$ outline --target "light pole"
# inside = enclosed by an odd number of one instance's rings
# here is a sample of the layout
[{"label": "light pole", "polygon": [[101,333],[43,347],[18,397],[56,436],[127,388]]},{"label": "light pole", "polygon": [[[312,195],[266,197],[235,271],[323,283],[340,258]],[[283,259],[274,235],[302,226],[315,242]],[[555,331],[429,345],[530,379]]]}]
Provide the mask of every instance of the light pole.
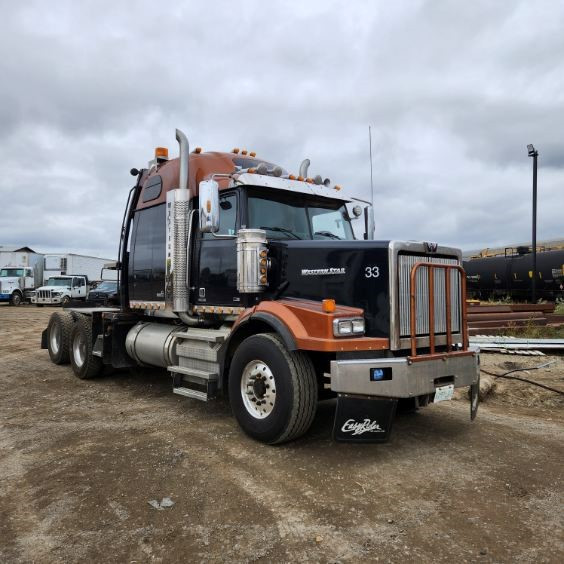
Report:
[{"label": "light pole", "polygon": [[536,303],[536,289],[537,267],[536,258],[537,260],[536,229],[537,207],[537,164],[538,152],[532,144],[528,144],[527,147],[529,157],[533,157],[533,192],[532,215],[532,258],[533,260],[531,294],[532,303]]}]

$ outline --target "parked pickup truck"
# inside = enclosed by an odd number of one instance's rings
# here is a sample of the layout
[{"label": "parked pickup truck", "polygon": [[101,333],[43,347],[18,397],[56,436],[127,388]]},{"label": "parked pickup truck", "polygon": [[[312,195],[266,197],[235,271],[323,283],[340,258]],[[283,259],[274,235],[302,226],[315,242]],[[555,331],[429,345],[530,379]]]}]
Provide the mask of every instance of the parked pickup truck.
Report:
[{"label": "parked pickup truck", "polygon": [[83,275],[67,275],[65,276],[57,276],[49,278],[47,285],[39,288],[32,294],[31,302],[37,306],[50,305],[61,305],[66,306],[73,300],[86,300],[89,290],[89,282],[87,277]]}]

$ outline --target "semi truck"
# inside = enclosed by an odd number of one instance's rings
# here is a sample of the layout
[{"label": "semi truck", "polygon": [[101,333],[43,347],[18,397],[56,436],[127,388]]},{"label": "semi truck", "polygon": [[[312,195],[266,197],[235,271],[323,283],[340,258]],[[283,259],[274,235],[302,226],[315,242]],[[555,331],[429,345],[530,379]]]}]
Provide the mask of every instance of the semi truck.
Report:
[{"label": "semi truck", "polygon": [[[238,147],[229,152],[204,152],[198,147],[191,152],[186,134],[176,129],[180,156],[169,160],[167,148],[157,148],[147,168],[130,170],[136,181],[129,192],[121,229],[117,265],[120,307],[70,307],[52,315],[40,341],[55,364],[70,363],[77,378],[93,378],[106,369],[149,367],[167,369],[174,393],[204,402],[227,396],[238,424],[250,437],[268,444],[288,442],[308,432],[319,401],[336,397],[333,437],[338,441],[383,442],[389,438],[398,403],[414,409],[451,398],[455,388],[469,387],[471,420],[478,409],[479,351],[469,346],[466,316],[466,280],[460,250],[430,242],[374,240],[373,207],[348,195],[329,179],[309,174],[310,161],[305,158],[296,174]],[[353,224],[364,218],[363,239],[356,239]]]},{"label": "semi truck", "polygon": [[24,256],[25,261],[8,263],[0,269],[0,302],[8,302],[14,306],[18,306],[27,301],[30,301],[35,289],[41,285],[43,281],[43,256],[35,253],[31,251]]}]

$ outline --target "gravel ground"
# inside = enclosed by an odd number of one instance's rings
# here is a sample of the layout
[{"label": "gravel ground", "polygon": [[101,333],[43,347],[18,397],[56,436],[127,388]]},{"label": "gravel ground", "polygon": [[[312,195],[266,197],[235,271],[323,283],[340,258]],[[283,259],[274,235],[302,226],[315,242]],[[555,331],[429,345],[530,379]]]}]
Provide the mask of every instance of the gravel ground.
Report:
[{"label": "gravel ground", "polygon": [[[564,487],[564,420],[561,401],[542,389],[533,391],[525,384],[503,381],[489,396],[472,424],[467,400],[444,402],[397,418],[391,441],[383,445],[334,444],[330,438],[335,402],[322,402],[309,435],[291,444],[269,448],[242,435],[225,401],[206,404],[172,395],[169,378],[159,373],[134,376],[124,372],[92,381],[79,381],[67,366],[51,365],[47,352],[39,349],[40,334],[52,310],[45,308],[0,306],[0,562],[177,562],[182,561],[451,562],[564,562]],[[561,358],[546,371],[536,371],[524,376],[557,385],[564,372]],[[521,364],[521,358],[483,355],[489,370],[503,372],[505,362]],[[547,359],[526,358],[524,362],[539,364]]]}]

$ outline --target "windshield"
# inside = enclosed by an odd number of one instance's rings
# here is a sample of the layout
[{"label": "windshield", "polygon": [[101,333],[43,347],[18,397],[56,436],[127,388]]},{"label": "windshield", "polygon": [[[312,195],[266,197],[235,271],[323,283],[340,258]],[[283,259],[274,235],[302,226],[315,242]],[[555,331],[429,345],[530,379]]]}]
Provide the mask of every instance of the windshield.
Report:
[{"label": "windshield", "polygon": [[10,268],[2,268],[0,271],[0,277],[19,277],[24,276],[24,269]]},{"label": "windshield", "polygon": [[248,202],[248,223],[250,228],[258,228],[266,230],[268,239],[343,240],[355,240],[345,204],[341,202],[307,200],[303,194],[292,194],[284,191],[279,194],[271,193],[249,193]]},{"label": "windshield", "polygon": [[47,286],[60,286],[62,287],[71,285],[71,279],[69,278],[52,278],[47,281]]},{"label": "windshield", "polygon": [[108,281],[103,281],[97,286],[95,290],[97,291],[108,292],[115,292],[117,289],[117,284],[116,282]]}]

